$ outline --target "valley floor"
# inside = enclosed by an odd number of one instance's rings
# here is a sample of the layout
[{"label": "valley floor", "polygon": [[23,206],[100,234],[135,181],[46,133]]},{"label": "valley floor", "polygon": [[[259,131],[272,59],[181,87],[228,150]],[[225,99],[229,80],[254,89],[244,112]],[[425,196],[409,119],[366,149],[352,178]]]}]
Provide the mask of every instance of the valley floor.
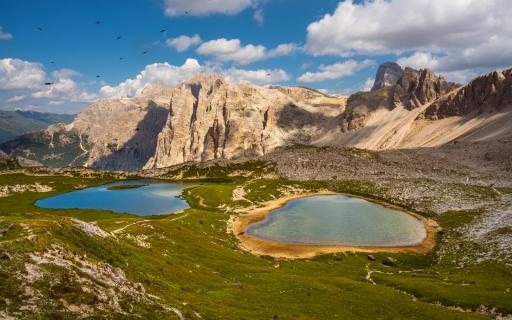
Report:
[{"label": "valley floor", "polygon": [[[476,146],[462,158],[442,149],[430,150],[374,152],[351,149],[288,148],[258,160],[188,164],[169,169],[143,172],[138,175],[162,179],[206,179],[204,184],[186,190],[184,196],[192,208],[175,215],[143,217],[93,210],[42,209],[34,206],[36,200],[55,194],[136,176],[84,169],[3,171],[0,177],[0,319],[152,318],[156,319],[506,319],[512,316],[512,218],[512,182],[508,157],[486,151],[484,146]],[[436,247],[428,254],[375,252],[376,261],[369,261],[366,253],[352,251],[321,255],[306,259],[279,259],[267,256],[256,256],[241,249],[235,235],[228,230],[228,220],[238,212],[274,199],[319,190],[351,194],[390,203],[435,220],[442,229],[438,234]],[[480,157],[487,157],[485,165],[478,168]]]}]

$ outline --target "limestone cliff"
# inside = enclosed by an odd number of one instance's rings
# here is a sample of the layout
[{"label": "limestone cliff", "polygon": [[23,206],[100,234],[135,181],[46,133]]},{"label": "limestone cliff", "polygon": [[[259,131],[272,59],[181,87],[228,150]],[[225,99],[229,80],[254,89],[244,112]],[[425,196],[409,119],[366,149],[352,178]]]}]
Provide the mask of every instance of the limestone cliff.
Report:
[{"label": "limestone cliff", "polygon": [[446,118],[452,116],[461,116],[476,112],[477,114],[490,113],[501,110],[508,106],[512,105],[512,68],[504,71],[498,70],[486,75],[483,75],[473,80],[467,85],[436,101],[429,106],[424,112],[424,116],[429,119],[434,120]]},{"label": "limestone cliff", "polygon": [[164,128],[158,137],[158,142],[155,154],[146,164],[145,168],[163,167],[189,161],[202,161],[221,158],[229,159],[239,157],[265,154],[280,146],[292,144],[309,144],[312,139],[322,133],[326,123],[341,113],[344,108],[344,99],[338,99],[338,104],[329,103],[322,105],[322,94],[308,89],[293,87],[262,88],[246,82],[234,84],[227,83],[222,77],[215,75],[202,75],[185,82],[173,89],[168,119]]},{"label": "limestone cliff", "polygon": [[404,71],[397,63],[391,62],[385,62],[379,66],[378,70],[375,77],[374,83],[370,91],[375,91],[381,89],[385,87],[394,86],[403,75]]}]

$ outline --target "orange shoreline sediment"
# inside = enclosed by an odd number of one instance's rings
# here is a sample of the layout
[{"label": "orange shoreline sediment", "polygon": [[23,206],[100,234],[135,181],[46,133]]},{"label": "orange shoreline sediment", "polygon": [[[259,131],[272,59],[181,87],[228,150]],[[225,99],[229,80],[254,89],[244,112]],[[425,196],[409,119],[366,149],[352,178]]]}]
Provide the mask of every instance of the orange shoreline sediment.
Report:
[{"label": "orange shoreline sediment", "polygon": [[[434,220],[426,218],[413,212],[405,211],[403,208],[383,202],[363,197],[326,191],[319,192],[296,194],[263,203],[263,206],[256,208],[252,208],[232,216],[228,223],[228,231],[233,233],[237,238],[242,249],[255,255],[266,255],[278,258],[295,259],[310,258],[317,255],[322,254],[342,252],[367,252],[371,253],[380,252],[412,252],[424,254],[433,249],[438,228],[437,224]],[[248,226],[254,223],[264,220],[269,213],[283,207],[290,201],[297,199],[317,195],[345,195],[360,198],[383,206],[389,208],[395,209],[410,215],[416,218],[422,222],[426,231],[426,237],[418,245],[392,246],[356,246],[334,245],[286,243],[257,238],[249,235],[245,232]]]}]

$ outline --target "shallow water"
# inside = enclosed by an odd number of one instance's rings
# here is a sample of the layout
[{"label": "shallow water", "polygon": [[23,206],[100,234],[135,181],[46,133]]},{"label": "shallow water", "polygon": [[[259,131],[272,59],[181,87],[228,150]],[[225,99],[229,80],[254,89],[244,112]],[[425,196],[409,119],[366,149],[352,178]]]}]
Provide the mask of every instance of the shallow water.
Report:
[{"label": "shallow water", "polygon": [[247,228],[246,233],[255,237],[279,242],[363,246],[399,246],[419,244],[426,236],[426,231],[422,222],[416,218],[406,213],[391,209],[357,198],[339,195],[323,195],[302,198],[288,202],[285,206],[268,214],[265,220],[251,225]]},{"label": "shallow water", "polygon": [[[78,208],[79,209],[91,209],[108,210],[119,213],[129,213],[142,216],[168,214],[178,212],[189,207],[186,201],[179,198],[185,188],[192,186],[191,184],[183,184],[141,180],[130,180],[75,191],[54,196],[37,201],[36,205],[43,208],[66,209]],[[147,184],[147,186],[132,189],[116,190],[107,190],[111,186],[124,184]]]}]

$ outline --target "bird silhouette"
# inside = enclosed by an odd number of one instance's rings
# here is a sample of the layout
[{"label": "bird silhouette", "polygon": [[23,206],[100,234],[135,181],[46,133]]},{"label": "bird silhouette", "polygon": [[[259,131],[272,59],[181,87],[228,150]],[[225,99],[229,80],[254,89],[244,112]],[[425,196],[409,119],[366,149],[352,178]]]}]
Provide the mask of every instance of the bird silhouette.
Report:
[{"label": "bird silhouette", "polygon": [[120,36],[117,36],[116,39],[119,40],[123,37]]},{"label": "bird silhouette", "polygon": [[143,51],[142,54],[147,54],[149,52],[147,51]]},{"label": "bird silhouette", "polygon": [[49,86],[53,85],[55,83],[51,82],[45,82],[44,85]]},{"label": "bird silhouette", "polygon": [[122,56],[121,58],[120,56],[119,60],[123,60]]},{"label": "bird silhouette", "polygon": [[101,25],[101,21],[97,20],[96,22],[95,20],[95,24],[99,25],[100,23]]},{"label": "bird silhouette", "polygon": [[41,27],[37,27],[38,32],[39,31],[43,31],[43,28]]},{"label": "bird silhouette", "polygon": [[163,33],[167,31],[167,29],[163,29],[159,31],[161,32],[159,33]]},{"label": "bird silhouette", "polygon": [[190,13],[187,11],[185,11],[185,14],[188,15]]},{"label": "bird silhouette", "polygon": [[51,64],[54,64],[54,61],[50,61]]},{"label": "bird silhouette", "polygon": [[96,75],[96,78],[100,78],[100,75]]}]

